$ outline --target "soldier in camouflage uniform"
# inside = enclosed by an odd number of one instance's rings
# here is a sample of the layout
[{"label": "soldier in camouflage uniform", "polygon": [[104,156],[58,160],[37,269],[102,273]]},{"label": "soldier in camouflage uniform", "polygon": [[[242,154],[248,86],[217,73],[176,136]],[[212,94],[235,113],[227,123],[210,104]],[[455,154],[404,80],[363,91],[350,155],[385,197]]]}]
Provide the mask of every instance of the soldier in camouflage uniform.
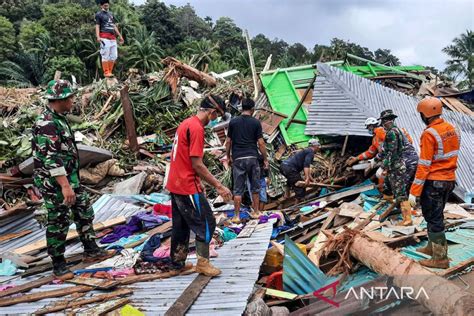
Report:
[{"label": "soldier in camouflage uniform", "polygon": [[[382,166],[386,175],[383,193],[388,194],[393,193],[395,203],[400,204],[403,218],[402,225],[407,226],[412,224],[411,217],[411,207],[408,201],[408,194],[406,182],[407,176],[406,156],[405,152],[411,150],[407,145],[408,141],[402,131],[396,126],[394,121],[397,117],[392,110],[384,110],[380,115],[380,119],[386,132],[385,141],[383,145],[383,154],[384,158]],[[414,150],[413,146],[409,146]]]},{"label": "soldier in camouflage uniform", "polygon": [[49,103],[45,110],[37,119],[33,128],[32,146],[34,161],[34,183],[41,193],[44,201],[44,206],[48,211],[46,236],[48,253],[52,259],[53,265],[53,274],[63,279],[73,277],[72,273],[67,269],[64,255],[66,237],[69,229],[71,213],[84,248],[84,261],[91,261],[97,260],[107,257],[108,253],[97,246],[94,239],[94,232],[92,224],[94,214],[89,202],[88,195],[80,184],[79,175],[79,156],[73,133],[67,121],[65,114],[72,109],[74,98],[74,92],[69,82],[65,80],[53,80],[49,82],[46,97]]},{"label": "soldier in camouflage uniform", "polygon": [[383,155],[384,159],[382,165],[386,178],[384,184],[384,194],[388,194],[392,191],[394,198],[394,202],[400,205],[402,212],[403,220],[402,225],[407,226],[412,224],[411,217],[411,207],[408,201],[407,180],[407,157],[411,157],[412,153],[405,154],[410,151],[410,147],[414,150],[413,146],[407,146],[409,143],[401,129],[396,126],[394,121],[397,117],[392,110],[386,110],[381,113],[380,118],[382,125],[386,131],[386,137],[383,146]]}]

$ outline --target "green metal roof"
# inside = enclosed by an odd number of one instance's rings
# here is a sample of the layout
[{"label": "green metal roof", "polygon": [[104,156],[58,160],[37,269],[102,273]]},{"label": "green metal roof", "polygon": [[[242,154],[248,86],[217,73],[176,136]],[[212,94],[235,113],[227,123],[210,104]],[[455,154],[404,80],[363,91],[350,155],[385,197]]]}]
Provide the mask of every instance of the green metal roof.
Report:
[{"label": "green metal roof", "polygon": [[[273,110],[284,114],[289,117],[292,114],[300,99],[297,89],[303,89],[307,88],[316,71],[315,65],[304,65],[295,67],[277,69],[261,73],[260,77],[271,106]],[[392,67],[368,63],[364,66],[351,66],[341,61],[339,62],[330,62],[329,64],[368,79],[380,76],[405,72],[416,72],[425,70],[424,66],[396,66]],[[305,125],[293,122],[288,129],[285,128],[288,118],[281,122],[279,126],[286,143],[289,145],[294,144],[305,146],[310,137],[304,134],[305,129]],[[294,118],[306,122],[307,120],[307,113],[303,105]]]}]

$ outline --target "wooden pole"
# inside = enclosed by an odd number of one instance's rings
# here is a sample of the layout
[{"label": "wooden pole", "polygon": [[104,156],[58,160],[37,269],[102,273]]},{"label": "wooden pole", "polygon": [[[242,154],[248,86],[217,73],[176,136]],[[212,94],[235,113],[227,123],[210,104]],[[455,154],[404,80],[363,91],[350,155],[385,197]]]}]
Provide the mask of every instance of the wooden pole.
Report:
[{"label": "wooden pole", "polygon": [[343,146],[341,153],[341,156],[344,156],[345,154],[346,149],[349,137],[349,135],[346,135],[345,138]]},{"label": "wooden pole", "polygon": [[400,288],[406,288],[413,289],[413,293],[412,297],[436,315],[474,315],[474,295],[459,287],[451,281],[447,280],[424,268],[418,263],[379,242],[373,241],[361,235],[356,235],[353,240],[349,250],[351,255],[359,261],[377,273],[384,275],[392,276],[394,285]]},{"label": "wooden pole", "polygon": [[297,106],[291,115],[287,122],[285,129],[288,129],[291,124],[293,123],[294,119],[304,102],[309,92],[314,85],[315,79],[316,81],[317,74],[315,73],[309,85],[305,91],[299,102]]},{"label": "wooden pole", "polygon": [[128,141],[129,141],[129,147],[132,151],[136,153],[139,149],[136,132],[135,121],[133,111],[128,92],[129,90],[128,86],[125,85],[120,92],[121,99],[123,110]]},{"label": "wooden pole", "polygon": [[259,88],[258,83],[256,70],[252,48],[250,38],[247,30],[244,31],[244,36],[246,40],[246,42],[249,58],[252,74],[253,83],[254,87],[254,98],[256,99],[258,96],[259,92]]}]

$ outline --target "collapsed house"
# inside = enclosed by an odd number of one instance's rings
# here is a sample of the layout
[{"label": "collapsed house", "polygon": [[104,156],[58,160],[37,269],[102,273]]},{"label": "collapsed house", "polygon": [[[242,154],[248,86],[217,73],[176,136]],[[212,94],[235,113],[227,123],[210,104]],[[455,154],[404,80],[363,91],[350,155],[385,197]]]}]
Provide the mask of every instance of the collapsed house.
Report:
[{"label": "collapsed house", "polygon": [[[29,137],[15,134],[20,122],[29,120],[42,106],[35,91],[30,91],[17,102],[12,91],[7,91],[8,100],[2,104],[4,127],[11,127],[12,139],[1,147],[3,160],[7,173],[0,175],[5,198],[0,215],[0,241],[1,273],[0,309],[2,314],[42,314],[70,312],[99,315],[113,310],[135,315],[148,314],[182,315],[205,314],[231,315],[248,314],[308,315],[331,313],[375,312],[407,308],[436,313],[467,314],[472,311],[472,294],[445,278],[457,278],[470,271],[474,263],[472,204],[449,204],[445,211],[451,268],[447,270],[423,269],[415,262],[427,256],[417,252],[415,247],[426,244],[426,226],[419,210],[414,217],[414,225],[407,227],[398,226],[400,218],[393,205],[381,199],[378,190],[361,172],[347,167],[344,162],[350,154],[363,151],[371,140],[363,124],[368,115],[377,117],[382,110],[392,108],[399,117],[397,122],[412,135],[417,148],[423,125],[416,112],[416,96],[429,95],[440,97],[447,109],[442,115],[462,130],[462,141],[455,196],[462,200],[471,193],[474,186],[471,169],[473,137],[472,111],[467,106],[470,94],[448,89],[421,66],[389,67],[368,62],[364,67],[341,62],[270,70],[260,74],[261,87],[252,87],[251,81],[222,74],[212,77],[169,57],[165,72],[141,76],[132,71],[126,83],[104,81],[82,88],[76,109],[76,139],[81,142],[81,179],[94,199],[95,227],[101,246],[118,250],[113,258],[91,265],[82,264],[82,249],[73,226],[69,232],[66,257],[77,277],[65,283],[56,283],[51,274],[51,264],[46,253],[44,218],[38,195],[31,186],[32,165],[26,146]],[[221,202],[213,190],[209,191],[218,227],[213,239],[213,263],[224,271],[221,276],[212,279],[194,274],[173,275],[167,267],[171,229],[170,196],[163,190],[173,135],[180,121],[192,113],[202,95],[210,92],[223,95],[229,102],[232,115],[238,115],[239,107],[233,98],[237,94],[252,94],[255,88],[261,91],[256,101],[256,117],[261,121],[271,160],[269,196],[266,215],[254,221],[243,211],[242,224],[236,225],[226,220],[233,216],[233,206]],[[279,162],[307,143],[312,136],[322,141],[322,152],[316,156],[312,171],[319,184],[307,190],[307,199],[299,204],[293,197],[282,198],[285,179],[279,172]],[[231,186],[230,172],[223,148],[228,124],[226,119],[206,132],[205,164],[226,185]],[[374,295],[371,299],[360,299],[352,294],[361,288],[382,287],[397,289],[409,286],[420,291],[417,274],[424,274],[427,295],[438,299],[427,300],[422,297],[407,300],[397,296]],[[37,102],[33,110],[25,114],[22,102]],[[133,107],[134,115],[127,114],[126,102]],[[135,123],[135,137],[129,127],[131,118]],[[380,257],[396,259],[387,263]],[[187,258],[195,263],[195,253]]]}]

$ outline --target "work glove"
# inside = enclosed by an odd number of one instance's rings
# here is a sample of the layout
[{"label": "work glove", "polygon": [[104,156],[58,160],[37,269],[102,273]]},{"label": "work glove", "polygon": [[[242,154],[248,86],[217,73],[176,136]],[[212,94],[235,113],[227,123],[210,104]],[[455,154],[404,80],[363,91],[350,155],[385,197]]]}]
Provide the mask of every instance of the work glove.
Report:
[{"label": "work glove", "polygon": [[351,156],[351,157],[347,159],[346,163],[348,166],[352,166],[353,165],[358,161],[357,157],[355,157]]},{"label": "work glove", "polygon": [[383,175],[384,171],[382,168],[378,168],[376,172],[376,176],[378,179],[382,179],[385,178],[384,173]]},{"label": "work glove", "polygon": [[370,169],[374,169],[374,168],[377,164],[377,160],[376,162],[375,158],[373,158],[368,161],[370,164]]},{"label": "work glove", "polygon": [[417,204],[417,197],[411,194],[409,196],[408,202],[409,200],[410,205],[414,208]]}]

